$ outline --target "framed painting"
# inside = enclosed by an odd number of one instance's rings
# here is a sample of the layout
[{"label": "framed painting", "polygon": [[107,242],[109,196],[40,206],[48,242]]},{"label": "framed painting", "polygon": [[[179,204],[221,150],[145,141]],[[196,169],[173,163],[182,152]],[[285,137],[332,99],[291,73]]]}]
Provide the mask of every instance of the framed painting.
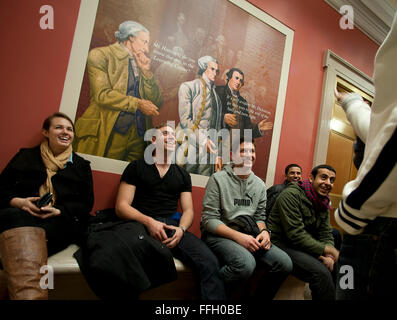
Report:
[{"label": "framed painting", "polygon": [[[208,123],[217,130],[235,128],[252,130],[256,145],[257,159],[253,171],[269,185],[273,185],[285,100],[293,39],[293,31],[261,10],[244,0],[208,0],[204,1],[186,0],[81,0],[81,3],[60,109],[76,121],[76,140],[75,151],[91,161],[92,169],[120,174],[131,160],[142,157],[147,140],[144,134],[148,129],[160,123],[167,122],[180,127],[188,120],[200,127],[207,111]],[[208,103],[198,103],[204,109],[196,121],[192,115],[197,109],[191,97],[189,107],[186,103],[183,89],[205,80],[210,84],[211,97]],[[189,170],[194,186],[204,187],[211,172]],[[216,73],[212,78],[207,73],[210,64],[208,57],[215,59]],[[131,37],[128,32],[137,26],[139,36]]]}]

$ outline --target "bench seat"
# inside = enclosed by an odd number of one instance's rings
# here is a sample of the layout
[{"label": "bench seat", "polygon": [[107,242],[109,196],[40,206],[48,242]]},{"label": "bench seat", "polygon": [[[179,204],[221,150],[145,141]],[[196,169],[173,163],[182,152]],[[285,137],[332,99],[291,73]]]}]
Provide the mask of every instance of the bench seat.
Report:
[{"label": "bench seat", "polygon": [[[89,287],[85,279],[80,270],[77,262],[73,255],[79,248],[76,244],[72,244],[65,249],[53,255],[48,258],[48,265],[53,268],[54,276],[54,289],[49,289],[49,299],[62,300],[98,299]],[[196,282],[192,270],[186,266],[179,260],[174,258],[176,269],[178,273],[178,279],[172,282],[168,283],[156,288],[150,289],[140,295],[140,299],[149,300],[155,299],[156,300],[189,300],[197,298],[196,291],[197,291]]]},{"label": "bench seat", "polygon": [[[51,266],[54,273],[54,288],[49,290],[49,300],[95,300],[99,298],[92,292],[80,270],[77,262],[73,255],[79,248],[76,244],[72,244],[65,249],[53,255],[48,258],[48,265]],[[138,297],[142,300],[194,300],[199,299],[199,294],[197,281],[191,269],[185,265],[179,260],[174,258],[176,269],[178,273],[178,279],[174,281],[146,291]],[[290,275],[281,286],[274,300],[304,300],[304,293],[305,283]],[[0,299],[6,299],[6,285],[4,272],[0,269]]]}]

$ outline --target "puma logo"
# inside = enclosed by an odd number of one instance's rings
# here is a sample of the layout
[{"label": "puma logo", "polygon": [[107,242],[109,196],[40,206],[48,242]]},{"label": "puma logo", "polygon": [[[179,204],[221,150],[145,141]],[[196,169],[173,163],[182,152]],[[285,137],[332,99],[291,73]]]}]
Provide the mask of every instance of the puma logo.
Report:
[{"label": "puma logo", "polygon": [[234,205],[237,206],[250,206],[251,204],[251,200],[249,199],[234,199]]}]

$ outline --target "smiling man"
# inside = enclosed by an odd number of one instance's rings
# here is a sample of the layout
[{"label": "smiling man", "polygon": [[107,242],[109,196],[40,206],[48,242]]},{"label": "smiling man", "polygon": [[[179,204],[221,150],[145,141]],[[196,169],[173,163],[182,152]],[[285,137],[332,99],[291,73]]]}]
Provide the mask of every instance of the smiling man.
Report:
[{"label": "smiling man", "polygon": [[[253,273],[257,265],[264,269],[264,275],[257,283],[257,288],[253,293],[253,299],[272,300],[280,286],[292,269],[292,263],[287,254],[272,244],[270,232],[265,223],[266,217],[266,188],[264,182],[251,171],[256,159],[256,149],[254,143],[243,138],[233,140],[231,157],[233,161],[233,165],[226,165],[223,171],[214,173],[208,181],[204,198],[201,222],[202,238],[219,259],[221,266],[220,273],[224,280],[230,298],[236,290],[244,295],[243,286]],[[241,227],[242,222],[246,227]]]},{"label": "smiling man", "polygon": [[283,183],[274,185],[267,190],[267,201],[266,208],[267,216],[269,217],[273,206],[277,198],[281,193],[288,185],[291,182],[297,182],[301,180],[302,173],[302,169],[300,165],[292,163],[292,164],[287,165],[285,169],[285,179]]},{"label": "smiling man", "polygon": [[[145,227],[144,236],[149,236],[160,242],[171,251],[172,255],[188,265],[194,270],[200,281],[201,300],[225,300],[224,284],[219,274],[219,266],[216,257],[202,241],[187,230],[192,225],[194,213],[193,207],[191,178],[187,171],[172,162],[175,145],[175,134],[173,128],[165,124],[159,124],[153,132],[151,142],[154,146],[153,159],[149,165],[146,158],[131,162],[123,172],[116,202],[116,212],[119,217],[125,220],[135,221]],[[173,217],[177,210],[179,200],[182,216],[178,222]]]},{"label": "smiling man", "polygon": [[257,138],[264,135],[264,131],[272,129],[272,123],[267,121],[265,119],[256,124],[252,123],[249,113],[248,102],[240,94],[240,90],[244,85],[244,74],[239,68],[232,68],[227,73],[227,82],[225,86],[219,86],[215,89],[222,103],[222,119],[223,123],[222,127],[229,129],[238,129],[242,132],[240,134],[242,137],[244,129],[252,129],[252,138]]},{"label": "smiling man", "polygon": [[319,165],[312,169],[309,179],[290,184],[277,198],[268,220],[268,226],[272,233],[272,241],[289,255],[294,265],[292,274],[303,281],[308,282],[311,290],[313,300],[335,300],[335,288],[333,270],[338,258],[339,253],[335,246],[329,219],[330,201],[329,194],[332,189],[336,176],[336,172],[334,168],[328,165]]}]

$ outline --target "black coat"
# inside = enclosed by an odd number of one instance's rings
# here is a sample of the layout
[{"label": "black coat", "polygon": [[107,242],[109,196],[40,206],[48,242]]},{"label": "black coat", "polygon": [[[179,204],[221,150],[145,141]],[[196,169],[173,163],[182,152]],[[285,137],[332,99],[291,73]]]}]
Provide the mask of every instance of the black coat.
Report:
[{"label": "black coat", "polygon": [[177,279],[177,274],[171,250],[161,243],[150,236],[143,225],[136,221],[127,221],[117,218],[113,210],[106,210],[102,216],[92,219],[94,223],[89,226],[86,239],[78,251],[74,255],[90,287],[97,296],[102,299],[136,299],[140,293],[146,290]]},{"label": "black coat", "polygon": [[[76,230],[81,230],[85,229],[88,218],[94,202],[92,174],[89,161],[84,159],[75,153],[73,153],[72,163],[68,162],[64,169],[60,169],[52,178],[52,182],[56,195],[56,202],[54,206],[60,210],[62,215],[66,216],[76,226]],[[0,209],[8,208],[10,200],[15,197],[29,197],[38,196],[40,186],[45,183],[47,176],[46,169],[41,157],[40,146],[32,148],[23,148],[12,158],[3,171],[0,176]]]},{"label": "black coat", "polygon": [[274,185],[268,189],[267,190],[267,194],[266,213],[266,218],[268,219],[270,215],[272,209],[274,205],[277,198],[284,189],[286,189],[288,182],[285,180],[282,184],[278,184]]},{"label": "black coat", "polygon": [[[246,100],[238,93],[238,109],[240,114],[237,114],[238,122],[237,128],[241,130],[240,136],[242,135],[244,129],[252,129],[252,137],[257,138],[261,136],[260,129],[259,131],[258,125],[251,123],[251,120],[249,114],[248,104]],[[232,94],[230,89],[228,85],[223,86],[219,86],[215,89],[221,101],[222,107],[222,125],[224,128],[231,129],[224,121],[224,117],[226,113],[230,113],[234,114],[232,103]]]}]

